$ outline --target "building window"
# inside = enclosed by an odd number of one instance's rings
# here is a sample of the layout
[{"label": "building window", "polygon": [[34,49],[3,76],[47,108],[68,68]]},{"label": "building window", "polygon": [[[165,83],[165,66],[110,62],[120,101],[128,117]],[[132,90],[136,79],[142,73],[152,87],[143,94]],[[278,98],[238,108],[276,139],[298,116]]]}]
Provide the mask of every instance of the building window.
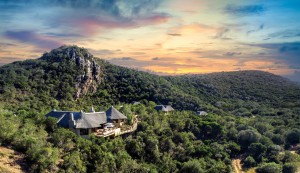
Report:
[{"label": "building window", "polygon": [[89,130],[87,129],[80,129],[80,135],[88,135],[89,134]]}]

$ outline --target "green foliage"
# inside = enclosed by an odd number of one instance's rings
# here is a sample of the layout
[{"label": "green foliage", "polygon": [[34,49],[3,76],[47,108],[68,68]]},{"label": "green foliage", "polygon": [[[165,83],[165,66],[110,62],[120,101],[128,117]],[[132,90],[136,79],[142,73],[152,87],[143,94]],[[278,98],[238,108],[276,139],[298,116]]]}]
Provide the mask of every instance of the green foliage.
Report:
[{"label": "green foliage", "polygon": [[256,166],[256,162],[252,156],[250,156],[246,157],[246,158],[243,162],[244,164],[242,165],[246,168],[250,168]]},{"label": "green foliage", "polygon": [[[216,73],[204,75],[159,76],[113,65],[103,60],[96,60],[101,69],[99,83],[92,82],[85,95],[76,98],[76,94],[87,79],[86,74],[87,70],[70,55],[66,53],[70,48],[75,50],[76,55],[86,62],[94,58],[85,49],[74,46],[68,47],[64,46],[43,55],[40,59],[17,62],[0,67],[0,144],[11,145],[14,149],[25,153],[32,172],[172,172],[204,172],[211,173],[232,171],[230,159],[239,156],[246,156],[243,162],[245,167],[252,167],[258,165],[257,172],[280,172],[283,165],[283,171],[293,170],[291,163],[299,161],[297,156],[287,152],[281,154],[284,150],[299,144],[300,124],[299,110],[300,104],[299,98],[300,92],[299,86],[281,77],[269,73],[257,71],[247,71]],[[60,128],[56,125],[57,120],[52,118],[45,119],[44,115],[54,108],[62,110],[87,110],[92,104],[98,111],[111,105],[124,105],[121,110],[128,118],[131,124],[135,114],[141,120],[136,131],[123,138],[110,139],[93,136],[88,140],[79,137],[69,130]],[[153,109],[156,104],[170,104],[179,111],[174,111],[166,115]],[[204,110],[208,112],[207,116],[194,115],[196,110]],[[132,105],[132,101],[138,101],[142,104]]]},{"label": "green foliage", "polygon": [[25,150],[29,148],[33,148],[38,146],[40,147],[44,147],[46,144],[47,132],[43,129],[35,125],[33,121],[30,119],[26,119],[25,121],[15,134],[12,142],[14,146],[20,150]]},{"label": "green foliage", "polygon": [[256,162],[261,162],[263,156],[265,156],[265,152],[267,151],[267,147],[263,145],[260,143],[252,143],[248,148],[249,154],[254,158]]},{"label": "green foliage", "polygon": [[292,145],[295,144],[300,143],[300,129],[295,129],[291,130],[287,133],[286,137],[286,141],[287,143]]},{"label": "green foliage", "polygon": [[257,131],[249,129],[245,130],[241,130],[238,134],[238,140],[240,144],[244,147],[246,147],[250,145],[252,143],[258,142],[261,136]]},{"label": "green foliage", "polygon": [[57,163],[58,165],[59,156],[59,152],[57,148],[47,147],[43,148],[32,148],[27,152],[30,156],[30,161],[33,162],[31,169],[35,170],[38,172],[46,172],[47,170],[50,172],[55,172],[58,170]]},{"label": "green foliage", "polygon": [[56,130],[57,128],[57,122],[58,120],[57,119],[52,117],[48,117],[45,122],[46,128],[47,131],[52,132]]},{"label": "green foliage", "polygon": [[67,173],[78,172],[78,173],[82,173],[86,172],[86,168],[84,163],[81,159],[80,154],[81,156],[81,153],[77,151],[74,151],[67,155],[63,158],[64,161],[62,165],[62,169]]},{"label": "green foliage", "polygon": [[295,153],[293,153],[289,151],[285,151],[284,154],[284,156],[281,161],[284,163],[295,162],[299,162],[300,160],[300,155]]},{"label": "green foliage", "polygon": [[2,143],[8,143],[12,141],[15,133],[18,131],[20,125],[20,121],[19,119],[14,117],[12,112],[6,110],[0,109],[0,128],[1,126],[0,135],[0,141],[2,141]]},{"label": "green foliage", "polygon": [[191,160],[189,161],[184,163],[182,169],[179,171],[182,173],[203,173],[205,172],[202,167],[201,163],[197,160]]},{"label": "green foliage", "polygon": [[281,146],[275,145],[270,145],[272,146],[268,146],[266,156],[270,162],[274,162],[279,163],[279,154],[282,150]]},{"label": "green foliage", "polygon": [[297,169],[297,165],[296,165],[293,163],[287,163],[283,165],[283,168],[282,172],[285,173],[296,173]]},{"label": "green foliage", "polygon": [[259,173],[281,173],[281,166],[279,164],[273,163],[266,163],[262,165],[256,169],[256,172]]}]

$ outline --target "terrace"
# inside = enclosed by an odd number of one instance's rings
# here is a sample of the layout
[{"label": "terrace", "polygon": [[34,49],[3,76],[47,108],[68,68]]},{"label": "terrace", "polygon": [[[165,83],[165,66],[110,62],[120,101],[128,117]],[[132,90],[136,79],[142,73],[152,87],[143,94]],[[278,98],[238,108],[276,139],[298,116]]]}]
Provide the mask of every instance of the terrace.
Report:
[{"label": "terrace", "polygon": [[116,127],[100,129],[97,129],[93,134],[98,137],[105,137],[114,136],[112,137],[118,136],[129,133],[133,132],[137,129],[137,125],[139,121],[138,120],[136,116],[132,125],[124,125],[121,127]]}]

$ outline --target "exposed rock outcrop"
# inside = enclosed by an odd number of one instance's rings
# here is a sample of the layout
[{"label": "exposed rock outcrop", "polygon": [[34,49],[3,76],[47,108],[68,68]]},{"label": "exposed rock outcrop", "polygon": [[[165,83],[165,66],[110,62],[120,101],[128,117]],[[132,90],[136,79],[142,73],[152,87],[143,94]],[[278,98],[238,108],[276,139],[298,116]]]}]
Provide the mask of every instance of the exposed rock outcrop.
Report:
[{"label": "exposed rock outcrop", "polygon": [[101,82],[101,78],[100,73],[101,75],[101,69],[100,65],[98,65],[92,56],[86,51],[84,55],[82,55],[82,53],[76,51],[76,48],[67,48],[67,55],[75,62],[77,66],[79,66],[82,71],[83,69],[83,74],[80,75],[76,77],[76,82],[77,82],[75,86],[77,90],[77,91],[74,96],[76,99],[83,95],[84,95],[88,92],[94,93],[97,89],[98,84],[102,83]]},{"label": "exposed rock outcrop", "polygon": [[82,96],[88,93],[94,93],[97,89],[98,85],[101,83],[102,79],[101,74],[102,74],[100,65],[98,65],[95,59],[86,49],[77,47],[78,46],[63,46],[61,47],[53,50],[49,53],[43,54],[45,55],[41,58],[47,59],[47,61],[56,62],[61,62],[66,60],[66,61],[71,63],[75,63],[78,68],[79,75],[75,75],[75,80],[76,82],[75,87],[77,91],[74,94],[74,98],[77,99]]}]

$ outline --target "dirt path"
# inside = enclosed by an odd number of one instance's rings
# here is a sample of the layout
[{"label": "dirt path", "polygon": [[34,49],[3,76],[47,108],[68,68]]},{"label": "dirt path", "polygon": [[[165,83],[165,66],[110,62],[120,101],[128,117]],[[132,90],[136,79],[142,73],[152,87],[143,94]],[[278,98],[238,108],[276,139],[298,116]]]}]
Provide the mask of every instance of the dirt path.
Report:
[{"label": "dirt path", "polygon": [[4,147],[0,146],[0,172],[3,173],[24,173],[23,169],[25,165],[24,159],[24,155],[6,147]]},{"label": "dirt path", "polygon": [[242,171],[242,167],[240,163],[241,163],[241,160],[239,159],[236,159],[232,160],[232,163],[234,170],[235,173],[245,173]]}]

